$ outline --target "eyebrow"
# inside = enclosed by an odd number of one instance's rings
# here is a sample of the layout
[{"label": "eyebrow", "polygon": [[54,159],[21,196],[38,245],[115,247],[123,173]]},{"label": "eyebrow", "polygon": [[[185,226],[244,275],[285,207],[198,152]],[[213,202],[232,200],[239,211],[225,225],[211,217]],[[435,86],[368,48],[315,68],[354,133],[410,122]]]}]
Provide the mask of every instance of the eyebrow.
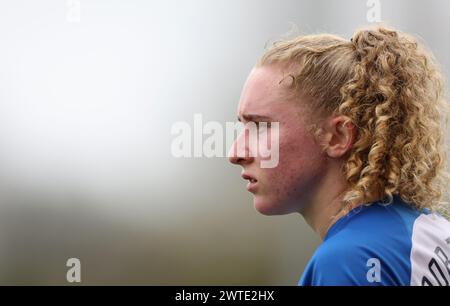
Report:
[{"label": "eyebrow", "polygon": [[239,122],[242,122],[242,119],[245,121],[255,121],[255,122],[259,121],[264,122],[269,122],[273,120],[269,117],[261,115],[253,114],[243,114],[241,119],[238,114],[237,118]]}]

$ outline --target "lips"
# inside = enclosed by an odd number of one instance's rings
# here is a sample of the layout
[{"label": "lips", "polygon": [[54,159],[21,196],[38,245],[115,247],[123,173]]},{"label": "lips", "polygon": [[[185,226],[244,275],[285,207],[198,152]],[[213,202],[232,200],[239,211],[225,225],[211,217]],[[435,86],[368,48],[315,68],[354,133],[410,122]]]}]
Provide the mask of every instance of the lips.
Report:
[{"label": "lips", "polygon": [[256,189],[256,185],[257,187],[258,180],[249,174],[245,173],[244,173],[241,175],[244,180],[248,180],[247,189],[250,192],[254,192]]},{"label": "lips", "polygon": [[253,182],[257,182],[257,180],[252,176],[246,173],[242,173],[242,175],[241,175],[244,180],[247,180],[253,183]]}]

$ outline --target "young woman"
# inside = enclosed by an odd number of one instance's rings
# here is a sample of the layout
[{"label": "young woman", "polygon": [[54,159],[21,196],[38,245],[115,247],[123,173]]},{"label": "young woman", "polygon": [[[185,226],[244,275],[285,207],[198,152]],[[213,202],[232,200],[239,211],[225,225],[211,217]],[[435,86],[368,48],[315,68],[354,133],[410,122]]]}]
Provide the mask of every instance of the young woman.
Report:
[{"label": "young woman", "polygon": [[443,97],[443,81],[433,57],[412,37],[391,29],[379,28],[358,30],[350,40],[327,34],[304,36],[276,43],[264,54],[250,74],[244,87],[238,109],[238,118],[247,126],[251,123],[278,122],[279,162],[273,169],[260,167],[263,156],[250,147],[249,133],[244,132],[234,142],[230,157],[230,162],[242,166],[244,179],[249,180],[248,190],[254,194],[254,207],[264,215],[277,215],[299,212],[324,241],[312,257],[300,280],[298,285],[450,285],[450,223],[437,212],[448,207],[441,199],[449,179],[444,166],[444,124],[447,114],[447,102]]}]

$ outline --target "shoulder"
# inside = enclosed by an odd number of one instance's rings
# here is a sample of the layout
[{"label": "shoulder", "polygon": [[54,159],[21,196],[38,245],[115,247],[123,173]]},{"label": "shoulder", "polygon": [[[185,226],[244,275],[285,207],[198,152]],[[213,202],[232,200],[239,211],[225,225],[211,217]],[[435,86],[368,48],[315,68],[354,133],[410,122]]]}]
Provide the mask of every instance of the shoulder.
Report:
[{"label": "shoulder", "polygon": [[331,229],[325,240],[313,256],[298,285],[403,285],[409,283],[411,272],[409,256],[411,252],[411,234],[414,221],[420,214],[406,207],[389,206],[374,204],[355,211],[339,220]]},{"label": "shoulder", "polygon": [[450,285],[450,223],[447,219],[435,214],[423,214],[418,218],[414,224],[412,236],[411,263],[411,285]]}]

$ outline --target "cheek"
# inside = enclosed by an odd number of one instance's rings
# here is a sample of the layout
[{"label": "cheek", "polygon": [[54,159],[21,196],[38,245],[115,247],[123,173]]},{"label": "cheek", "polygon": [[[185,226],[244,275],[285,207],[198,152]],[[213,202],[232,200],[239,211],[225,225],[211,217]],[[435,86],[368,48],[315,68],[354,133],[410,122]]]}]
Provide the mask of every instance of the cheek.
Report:
[{"label": "cheek", "polygon": [[280,172],[283,172],[287,175],[295,176],[295,174],[310,170],[319,165],[323,158],[323,155],[320,148],[314,141],[311,135],[302,130],[301,130],[296,133],[291,133],[287,135],[281,135],[280,140]]},{"label": "cheek", "polygon": [[324,173],[324,158],[320,148],[309,135],[303,135],[298,132],[299,137],[294,137],[291,135],[285,135],[285,137],[280,137],[280,157],[278,166],[271,169],[265,169],[265,191],[272,199],[281,201],[295,198],[311,189],[322,173]]}]

